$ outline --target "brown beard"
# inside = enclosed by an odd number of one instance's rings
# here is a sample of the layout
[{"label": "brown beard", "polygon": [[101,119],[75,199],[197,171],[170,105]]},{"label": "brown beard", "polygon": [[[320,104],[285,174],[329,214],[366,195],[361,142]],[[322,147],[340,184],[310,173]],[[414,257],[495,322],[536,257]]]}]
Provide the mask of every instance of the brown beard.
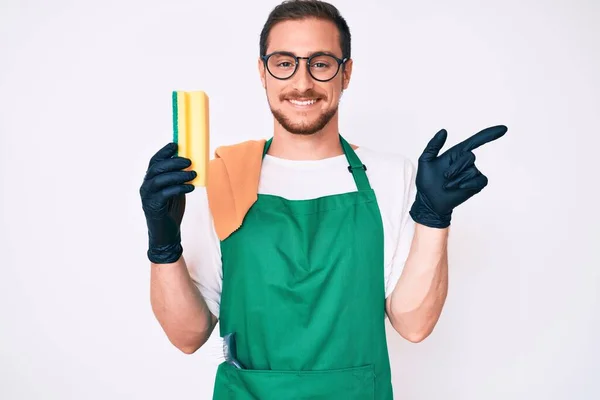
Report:
[{"label": "brown beard", "polygon": [[271,111],[276,120],[278,121],[285,130],[293,134],[308,135],[314,134],[322,130],[329,122],[333,118],[337,111],[337,107],[329,110],[321,114],[318,119],[311,123],[299,124],[295,124],[279,110],[276,110],[271,107]]}]

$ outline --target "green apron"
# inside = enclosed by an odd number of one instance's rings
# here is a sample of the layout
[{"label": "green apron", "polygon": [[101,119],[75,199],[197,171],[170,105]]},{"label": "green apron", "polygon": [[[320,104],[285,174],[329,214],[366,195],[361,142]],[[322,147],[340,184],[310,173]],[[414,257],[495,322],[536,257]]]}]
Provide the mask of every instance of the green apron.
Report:
[{"label": "green apron", "polygon": [[[261,194],[246,215],[242,226],[221,243],[223,274],[223,281],[220,311],[220,335],[235,333],[237,342],[237,358],[244,368],[239,369],[226,362],[220,364],[217,371],[213,396],[214,400],[285,400],[289,399],[322,400],[393,400],[391,377],[385,329],[385,310],[383,226],[376,196],[369,183],[364,166],[350,145],[340,136],[341,143],[358,191],[307,200],[288,200],[278,196]],[[266,141],[263,158],[272,142]]]}]

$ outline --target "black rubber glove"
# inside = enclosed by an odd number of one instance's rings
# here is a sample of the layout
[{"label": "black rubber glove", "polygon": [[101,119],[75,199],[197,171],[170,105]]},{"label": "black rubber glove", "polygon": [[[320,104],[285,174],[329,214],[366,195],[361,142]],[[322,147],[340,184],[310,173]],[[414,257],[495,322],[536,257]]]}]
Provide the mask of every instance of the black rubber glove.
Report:
[{"label": "black rubber glove", "polygon": [[436,228],[445,228],[449,226],[453,209],[483,189],[488,183],[487,177],[480,172],[474,164],[476,157],[472,151],[484,144],[502,137],[508,131],[506,126],[500,125],[485,129],[449,149],[441,155],[437,156],[446,141],[447,135],[446,130],[442,129],[431,139],[418,161],[416,181],[417,195],[409,213],[414,221],[423,225]]},{"label": "black rubber glove", "polygon": [[148,228],[149,244],[147,255],[150,261],[159,264],[176,262],[182,254],[180,227],[185,208],[185,194],[194,190],[194,186],[185,182],[195,179],[196,171],[183,171],[192,164],[189,159],[176,156],[177,143],[169,143],[156,153],[151,159],[143,182],[139,190]]}]

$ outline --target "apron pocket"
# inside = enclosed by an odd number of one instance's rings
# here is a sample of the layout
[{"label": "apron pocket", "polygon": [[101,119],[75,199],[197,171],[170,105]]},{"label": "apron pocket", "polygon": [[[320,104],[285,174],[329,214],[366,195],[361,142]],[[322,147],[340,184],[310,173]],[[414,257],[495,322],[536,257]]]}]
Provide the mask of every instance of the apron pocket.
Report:
[{"label": "apron pocket", "polygon": [[215,384],[214,400],[338,400],[373,400],[375,396],[375,375],[372,365],[344,369],[315,371],[284,371],[237,369],[223,362],[218,369]]}]

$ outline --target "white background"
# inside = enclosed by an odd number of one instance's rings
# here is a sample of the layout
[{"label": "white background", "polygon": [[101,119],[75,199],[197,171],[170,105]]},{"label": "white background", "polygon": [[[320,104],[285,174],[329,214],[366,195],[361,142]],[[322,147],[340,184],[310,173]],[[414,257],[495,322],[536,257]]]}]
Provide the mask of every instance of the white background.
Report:
[{"label": "white background", "polygon": [[[0,8],[0,230],[0,399],[209,399],[221,351],[216,337],[192,356],[179,352],[168,341],[150,310],[146,228],[138,192],[150,156],[171,139],[171,90],[206,90],[211,97],[211,147],[272,135],[272,120],[256,69],[259,33],[275,1],[36,1],[2,0]],[[594,0],[562,1],[358,1],[335,1],[351,27],[354,74],[341,106],[341,131],[351,142],[377,149],[405,154],[415,161],[430,137],[443,127],[449,131],[447,147],[490,125],[505,124],[510,129],[504,138],[476,150],[478,167],[489,177],[490,186],[455,211],[450,246],[450,291],[444,312],[434,333],[421,344],[411,344],[388,330],[396,396],[401,400],[600,399],[600,346],[598,162],[600,95],[600,3]]]}]

